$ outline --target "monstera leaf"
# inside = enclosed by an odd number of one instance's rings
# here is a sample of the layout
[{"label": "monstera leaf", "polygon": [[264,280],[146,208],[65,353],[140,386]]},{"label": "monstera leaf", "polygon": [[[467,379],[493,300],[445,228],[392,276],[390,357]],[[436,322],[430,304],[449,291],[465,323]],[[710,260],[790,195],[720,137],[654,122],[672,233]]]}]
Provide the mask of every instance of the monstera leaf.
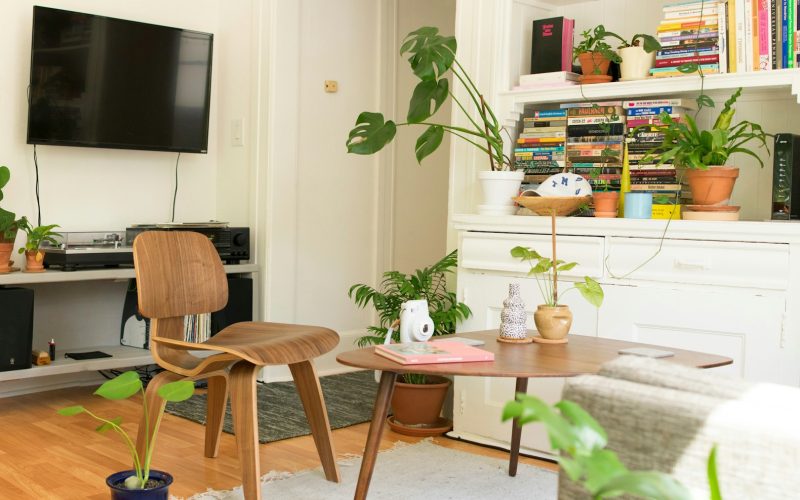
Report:
[{"label": "monstera leaf", "polygon": [[367,155],[372,154],[380,150],[393,139],[396,133],[396,125],[392,120],[386,121],[381,113],[362,112],[358,117],[356,121],[356,125],[350,132],[347,143],[347,149],[349,153]]},{"label": "monstera leaf", "polygon": [[436,125],[431,125],[418,139],[416,143],[415,152],[418,163],[421,163],[423,159],[434,152],[442,142],[444,131],[443,127]]},{"label": "monstera leaf", "polygon": [[431,80],[436,80],[451,67],[454,61],[457,47],[456,39],[452,36],[446,37],[438,34],[438,29],[433,27],[424,27],[410,33],[406,38],[400,50],[401,55],[408,53],[412,54],[408,60],[415,75],[424,81]]},{"label": "monstera leaf", "polygon": [[421,81],[415,88],[410,103],[407,119],[409,123],[419,123],[424,121],[436,113],[447,97],[449,92],[449,84],[447,79],[443,78],[439,80],[429,80]]}]

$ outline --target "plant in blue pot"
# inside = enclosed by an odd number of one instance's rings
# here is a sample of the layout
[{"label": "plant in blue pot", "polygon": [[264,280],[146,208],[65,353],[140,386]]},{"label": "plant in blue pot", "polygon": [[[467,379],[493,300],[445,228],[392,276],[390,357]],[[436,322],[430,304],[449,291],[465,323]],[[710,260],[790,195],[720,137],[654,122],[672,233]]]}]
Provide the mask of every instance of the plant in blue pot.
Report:
[{"label": "plant in blue pot", "polygon": [[[137,394],[141,394],[143,404],[145,432],[146,437],[143,456],[139,454],[135,442],[121,426],[123,418],[119,417],[108,419],[97,415],[81,405],[70,406],[58,410],[59,414],[66,416],[85,414],[100,422],[95,431],[102,433],[112,430],[121,437],[130,452],[134,469],[113,473],[105,480],[110,489],[112,500],[166,500],[170,497],[168,489],[174,478],[165,472],[150,469],[155,441],[163,412],[155,423],[147,421],[147,402],[144,396],[144,388],[137,372],[127,371],[103,384],[93,393],[109,400],[120,400],[127,399]],[[157,392],[162,399],[169,402],[177,402],[185,400],[194,394],[194,382],[185,380],[168,383],[160,387]]]}]

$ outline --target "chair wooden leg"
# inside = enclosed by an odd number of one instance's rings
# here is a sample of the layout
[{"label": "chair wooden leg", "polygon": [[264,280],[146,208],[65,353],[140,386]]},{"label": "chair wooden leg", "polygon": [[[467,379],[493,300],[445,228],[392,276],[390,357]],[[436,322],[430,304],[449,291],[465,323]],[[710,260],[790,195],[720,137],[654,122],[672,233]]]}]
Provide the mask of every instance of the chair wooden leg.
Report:
[{"label": "chair wooden leg", "polygon": [[228,395],[228,382],[226,376],[216,376],[208,378],[207,407],[207,412],[205,436],[205,448],[204,453],[206,457],[213,458],[218,456],[220,438],[222,431]]},{"label": "chair wooden leg", "polygon": [[258,436],[256,404],[256,378],[259,367],[245,361],[241,361],[232,366],[229,376],[231,403],[234,428],[242,473],[243,487],[243,493],[246,500],[261,500],[260,479],[260,468],[258,450]]},{"label": "chair wooden leg", "polygon": [[142,416],[137,433],[137,438],[136,447],[140,460],[144,461],[147,435],[146,431],[149,423],[149,434],[151,438],[157,431],[157,425],[159,417],[164,410],[166,402],[157,395],[157,390],[162,386],[171,382],[183,379],[183,376],[167,371],[162,371],[153,377],[147,386],[145,393],[145,397],[147,412]]},{"label": "chair wooden leg", "polygon": [[299,395],[302,401],[313,437],[327,480],[339,483],[341,478],[336,460],[336,456],[332,440],[329,420],[318,376],[312,361],[308,360],[302,362],[289,365]]}]

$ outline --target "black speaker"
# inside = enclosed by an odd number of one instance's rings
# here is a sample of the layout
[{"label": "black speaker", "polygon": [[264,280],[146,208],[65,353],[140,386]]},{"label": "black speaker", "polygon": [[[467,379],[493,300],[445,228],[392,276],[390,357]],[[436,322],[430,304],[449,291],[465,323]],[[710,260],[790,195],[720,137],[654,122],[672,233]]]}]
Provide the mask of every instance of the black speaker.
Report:
[{"label": "black speaker", "polygon": [[5,371],[30,368],[31,363],[33,328],[33,311],[34,293],[33,289],[17,288],[0,288],[0,336],[0,371]]},{"label": "black speaker", "polygon": [[800,136],[787,133],[780,133],[775,135],[774,150],[772,204],[772,220],[779,220],[800,219]]},{"label": "black speaker", "polygon": [[228,303],[224,309],[211,314],[211,334],[212,336],[226,327],[235,323],[248,321],[252,321],[253,317],[253,282],[252,278],[228,276]]}]

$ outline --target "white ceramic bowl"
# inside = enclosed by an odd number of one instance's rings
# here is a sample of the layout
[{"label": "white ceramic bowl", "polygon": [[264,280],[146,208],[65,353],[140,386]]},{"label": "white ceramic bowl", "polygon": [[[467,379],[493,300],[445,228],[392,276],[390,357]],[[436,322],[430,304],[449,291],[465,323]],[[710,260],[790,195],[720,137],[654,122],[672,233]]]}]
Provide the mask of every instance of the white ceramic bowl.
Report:
[{"label": "white ceramic bowl", "polygon": [[577,196],[581,197],[586,196],[590,196],[592,192],[591,186],[587,179],[580,175],[574,173],[566,172],[552,175],[542,182],[540,186],[536,189],[536,193],[543,197],[562,196],[560,197],[568,196],[572,197]]}]

